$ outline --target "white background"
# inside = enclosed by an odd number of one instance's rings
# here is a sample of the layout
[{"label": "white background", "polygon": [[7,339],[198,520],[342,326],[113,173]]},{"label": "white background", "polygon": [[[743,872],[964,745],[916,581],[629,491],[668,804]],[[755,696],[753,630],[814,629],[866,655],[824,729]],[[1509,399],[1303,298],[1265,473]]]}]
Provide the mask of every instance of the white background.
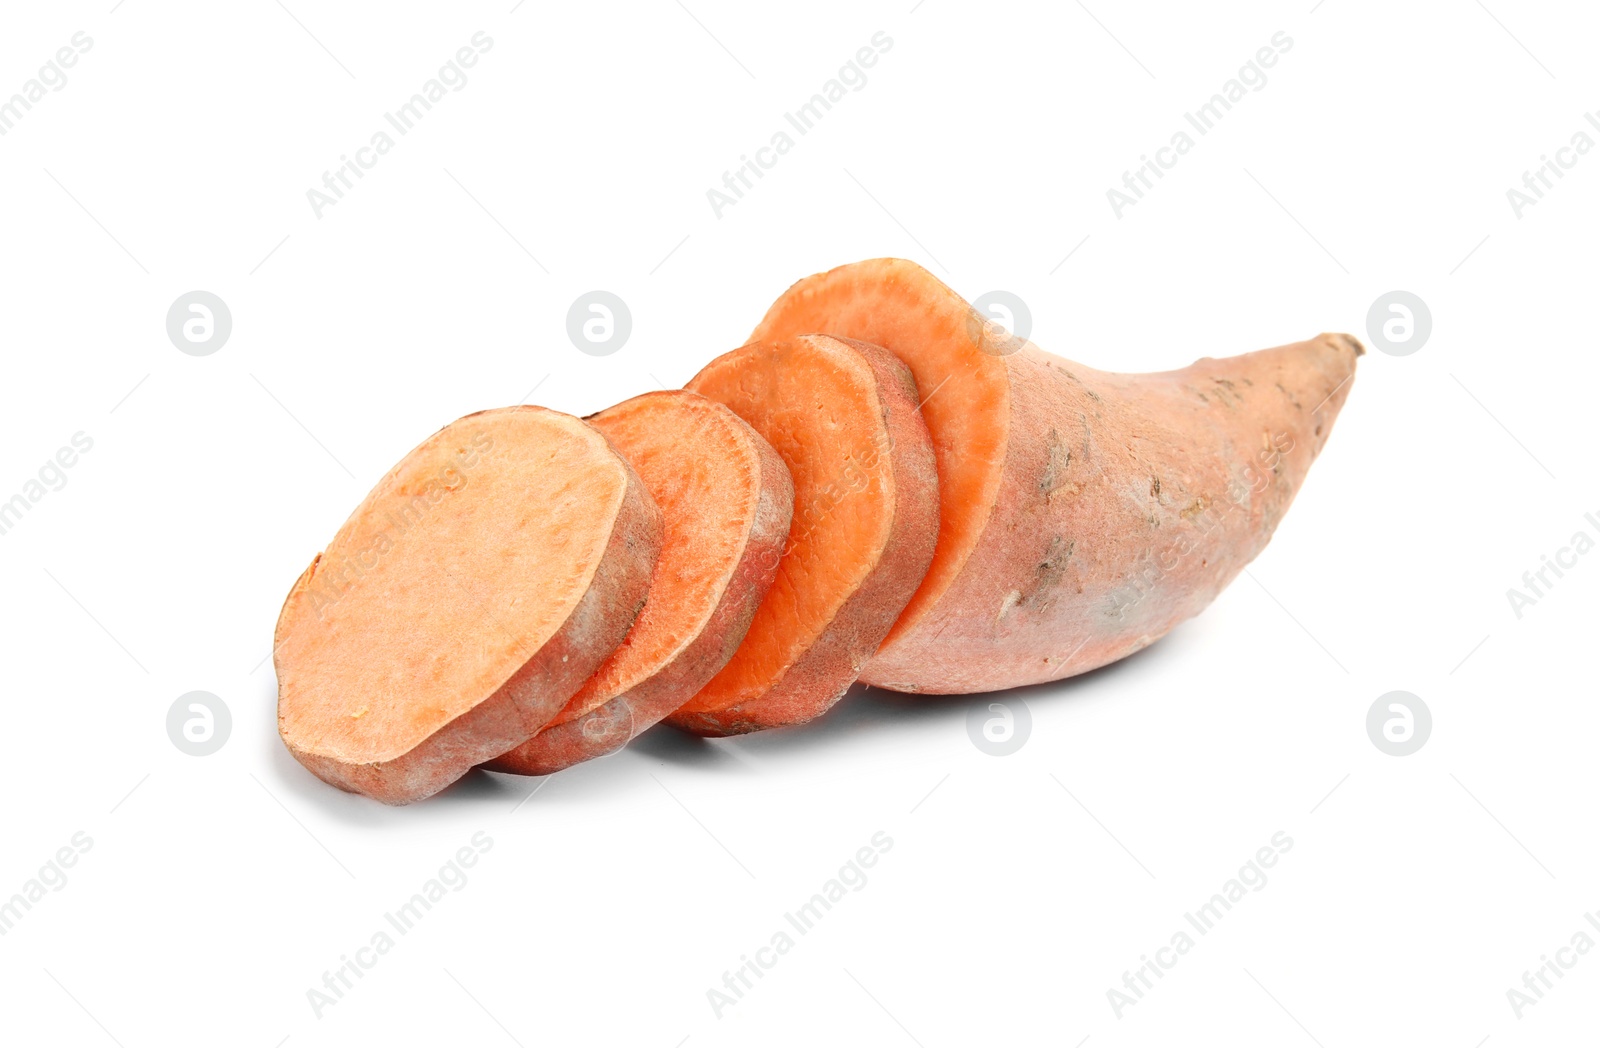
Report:
[{"label": "white background", "polygon": [[[1589,155],[1520,219],[1505,196],[1597,107],[1594,13],[1575,3],[1329,1],[1288,3],[868,3],[382,4],[99,2],[11,6],[0,38],[0,97],[18,89],[80,29],[94,46],[0,141],[4,373],[0,500],[15,494],[79,430],[95,445],[0,543],[5,702],[0,899],[19,889],[78,830],[94,841],[69,875],[0,939],[0,1018],[8,1044],[157,1045],[882,1045],[1568,1045],[1596,1026],[1600,952],[1587,956],[1519,1020],[1506,996],[1596,912],[1594,614],[1600,557],[1592,554],[1518,620],[1505,594],[1600,511],[1594,456],[1594,262],[1600,159]],[[1330,443],[1270,549],[1208,612],[1125,665],[1024,693],[1033,735],[1014,757],[986,757],[967,739],[966,714],[987,699],[914,699],[858,690],[811,727],[710,743],[657,728],[621,754],[535,782],[479,773],[430,802],[393,810],[316,782],[276,738],[270,636],[282,595],[373,482],[421,437],[470,410],[529,400],[579,414],[687,377],[744,338],[783,288],[808,273],[881,254],[915,258],[968,297],[1005,288],[1030,303],[1038,345],[1105,370],[1156,370],[1342,330],[1365,339],[1368,305],[1398,287],[1428,302],[1433,336],[1414,356],[1368,355]],[[1281,29],[1294,47],[1146,198],[1117,219],[1105,194]],[[495,842],[469,878],[319,1019],[306,995],[479,830]],[[305,195],[480,29],[493,49],[343,200],[316,217]],[[1106,995],[1280,830],[1294,849],[1145,999],[1118,1018]],[[854,891],[720,1019],[706,995],[880,829],[895,843]],[[894,41],[868,77],[720,219],[705,196],[879,30]],[[614,356],[580,354],[564,333],[568,305],[595,287],[628,301],[634,333]],[[164,331],[169,304],[198,287],[229,303],[234,332],[214,356],[181,355]],[[1366,736],[1367,708],[1395,688],[1422,696],[1436,725],[1419,754],[1387,757]],[[213,757],[186,757],[166,737],[167,707],[200,688],[232,709],[233,736]]]}]

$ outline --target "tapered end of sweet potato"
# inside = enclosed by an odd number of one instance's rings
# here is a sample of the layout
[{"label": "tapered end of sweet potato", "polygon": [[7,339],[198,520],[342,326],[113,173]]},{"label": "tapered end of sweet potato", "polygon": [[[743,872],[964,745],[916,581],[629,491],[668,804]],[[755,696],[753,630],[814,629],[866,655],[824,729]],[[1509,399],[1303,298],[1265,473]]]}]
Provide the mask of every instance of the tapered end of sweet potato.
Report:
[{"label": "tapered end of sweet potato", "polygon": [[1351,351],[1358,358],[1367,354],[1364,344],[1354,337],[1343,333],[1324,333],[1318,338],[1335,341]]},{"label": "tapered end of sweet potato", "polygon": [[948,693],[988,691],[1069,677],[1116,661],[1145,647],[1200,611],[1265,547],[1290,507],[1349,395],[1362,345],[1347,335],[1327,334],[1302,342],[1227,358],[1204,358],[1179,371],[1131,375],[1100,372],[1030,347],[1005,358],[1012,388],[1008,446],[990,522],[967,556],[955,581],[923,617],[901,622],[861,678],[889,690]]}]

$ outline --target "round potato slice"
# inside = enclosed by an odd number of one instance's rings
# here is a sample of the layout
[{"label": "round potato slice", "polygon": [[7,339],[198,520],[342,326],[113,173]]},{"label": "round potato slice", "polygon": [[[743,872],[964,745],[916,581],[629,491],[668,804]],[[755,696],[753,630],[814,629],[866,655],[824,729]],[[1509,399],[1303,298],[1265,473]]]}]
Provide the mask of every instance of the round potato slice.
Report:
[{"label": "round potato slice", "polygon": [[806,722],[827,710],[848,690],[917,589],[933,557],[938,530],[939,497],[933,445],[918,409],[917,385],[905,364],[875,345],[822,335],[803,336],[750,345],[718,357],[690,382],[688,387],[729,407],[763,436],[788,466],[794,485],[794,517],[776,578],[738,651],[720,673],[668,720],[670,724],[698,734],[720,736]]},{"label": "round potato slice", "polygon": [[776,574],[780,555],[789,534],[794,492],[787,467],[766,440],[725,406],[695,393],[678,390],[646,393],[587,418],[635,467],[662,511],[664,538],[649,596],[629,636],[551,722],[532,739],[488,765],[491,770],[543,775],[615,751],[693,697],[733,657]]},{"label": "round potato slice", "polygon": [[279,617],[275,645],[280,736],[297,760],[329,784],[397,805],[429,797],[479,764],[520,745],[548,723],[627,634],[644,601],[661,541],[660,512],[639,477],[602,435],[575,417],[526,405],[478,413],[450,424],[407,455],[373,490],[295,584]]}]

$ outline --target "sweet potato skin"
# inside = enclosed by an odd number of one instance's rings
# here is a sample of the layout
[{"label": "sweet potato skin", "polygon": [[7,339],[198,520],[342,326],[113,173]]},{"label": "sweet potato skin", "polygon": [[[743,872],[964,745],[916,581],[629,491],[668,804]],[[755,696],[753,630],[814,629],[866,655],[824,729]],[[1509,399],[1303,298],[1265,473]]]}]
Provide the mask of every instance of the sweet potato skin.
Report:
[{"label": "sweet potato skin", "polygon": [[974,693],[1054,680],[1091,670],[1137,651],[1200,610],[1261,550],[1286,510],[1348,395],[1360,343],[1340,334],[1155,375],[1114,375],[1054,357],[996,327],[925,269],[902,259],[873,259],[802,279],[778,298],[750,338],[764,341],[816,330],[878,343],[910,365],[925,392],[924,411],[938,456],[944,528],[932,570],[860,680],[885,689],[909,692]]},{"label": "sweet potato skin", "polygon": [[781,458],[762,437],[748,431],[760,465],[760,490],[754,520],[744,551],[721,598],[699,636],[661,670],[624,693],[575,719],[543,728],[536,736],[486,765],[489,770],[542,776],[619,750],[640,733],[662,720],[695,694],[728,662],[745,636],[756,611],[776,575],[782,549],[788,538],[794,498],[793,481]]},{"label": "sweet potato skin", "polygon": [[677,712],[667,719],[675,726],[701,736],[729,736],[809,721],[827,710],[843,696],[877,648],[923,578],[933,555],[939,523],[938,483],[932,446],[920,413],[917,385],[906,365],[879,347],[850,339],[839,339],[864,357],[878,382],[879,408],[888,437],[895,503],[893,525],[874,572],[845,602],[814,643],[762,697],[723,709],[695,712]]},{"label": "sweet potato skin", "polygon": [[[282,703],[279,712],[280,736],[293,756],[319,779],[348,792],[359,793],[391,805],[403,805],[432,796],[481,763],[525,741],[553,717],[627,633],[644,601],[661,541],[661,515],[642,482],[621,457],[628,481],[605,551],[588,588],[559,630],[522,666],[492,694],[406,752],[392,759],[355,765],[303,747],[291,732],[285,731]],[[283,633],[294,625],[321,554],[293,585],[279,620],[275,651],[281,650]],[[286,675],[278,654],[274,656],[280,682]]]},{"label": "sweet potato skin", "polygon": [[1145,375],[1101,373],[1026,346],[1004,358],[1011,377],[1011,415],[1004,469],[989,523],[953,583],[928,613],[882,650],[863,672],[862,680],[891,691],[973,693],[1061,679],[1111,663],[1145,647],[1203,609],[1264,548],[1292,501],[1345,401],[1361,346],[1347,335],[1324,335],[1309,341],[1222,360],[1205,359],[1182,371]]}]

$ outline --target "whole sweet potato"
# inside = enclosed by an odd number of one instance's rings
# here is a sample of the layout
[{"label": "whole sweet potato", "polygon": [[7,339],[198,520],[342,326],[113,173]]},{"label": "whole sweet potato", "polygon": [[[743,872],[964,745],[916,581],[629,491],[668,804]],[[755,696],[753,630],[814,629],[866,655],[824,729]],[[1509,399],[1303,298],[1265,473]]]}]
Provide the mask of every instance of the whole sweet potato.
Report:
[{"label": "whole sweet potato", "polygon": [[933,567],[860,679],[888,690],[940,693],[980,692],[1064,678],[1110,663],[1143,648],[1204,608],[1265,547],[1321,449],[1347,396],[1361,345],[1348,335],[1332,335],[1227,359],[1204,359],[1181,371],[1140,375],[1109,374],[1051,355],[995,326],[926,270],[906,260],[877,259],[841,267],[797,282],[770,309],[751,339],[775,340],[814,330],[877,343],[910,365],[924,399],[922,410],[936,450],[940,494],[940,527]]}]

